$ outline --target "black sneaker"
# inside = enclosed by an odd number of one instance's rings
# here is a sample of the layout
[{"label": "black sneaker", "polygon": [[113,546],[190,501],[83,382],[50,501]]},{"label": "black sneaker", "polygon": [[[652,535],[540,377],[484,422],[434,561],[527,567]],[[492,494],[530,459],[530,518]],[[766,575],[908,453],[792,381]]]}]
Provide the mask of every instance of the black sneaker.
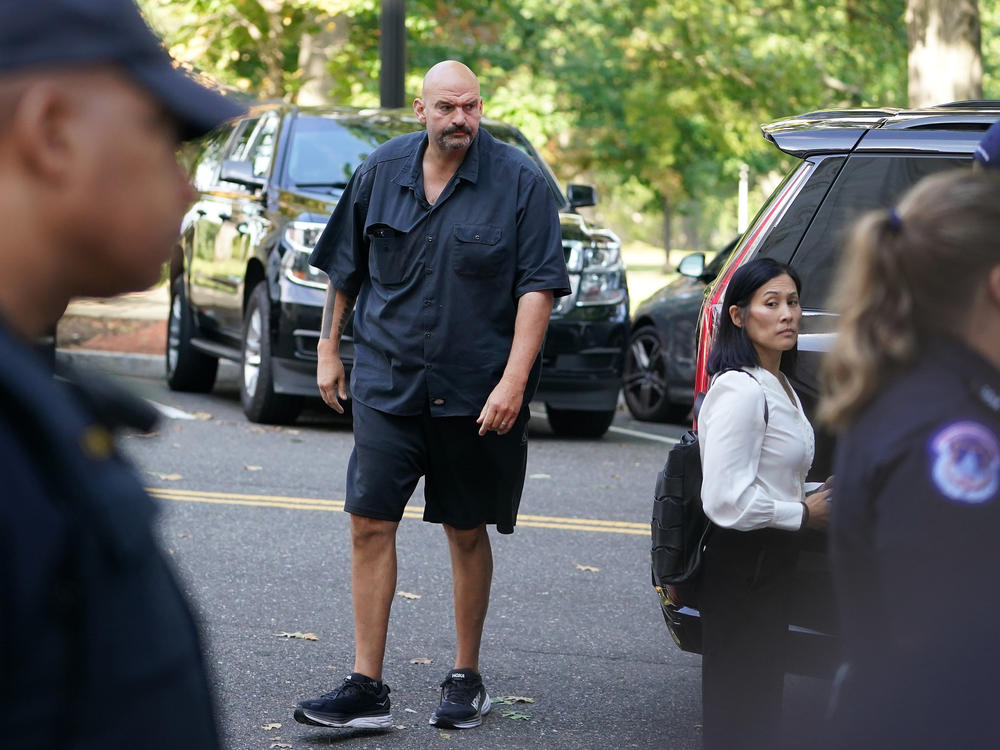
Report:
[{"label": "black sneaker", "polygon": [[318,698],[300,701],[294,713],[295,720],[301,723],[318,726],[343,728],[388,729],[392,726],[390,711],[389,688],[385,683],[378,682],[358,673],[352,673],[337,689]]},{"label": "black sneaker", "polygon": [[491,702],[479,674],[471,670],[453,670],[441,685],[441,702],[430,719],[429,724],[443,728],[464,729],[479,726],[482,722],[482,717],[491,711]]}]

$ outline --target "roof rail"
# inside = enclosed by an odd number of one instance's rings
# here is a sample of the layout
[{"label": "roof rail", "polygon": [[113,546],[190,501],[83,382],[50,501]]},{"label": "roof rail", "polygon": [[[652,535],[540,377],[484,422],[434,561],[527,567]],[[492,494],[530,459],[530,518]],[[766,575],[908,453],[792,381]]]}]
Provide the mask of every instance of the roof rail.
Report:
[{"label": "roof rail", "polygon": [[942,104],[934,105],[934,108],[953,108],[976,109],[1000,109],[1000,100],[961,100]]}]

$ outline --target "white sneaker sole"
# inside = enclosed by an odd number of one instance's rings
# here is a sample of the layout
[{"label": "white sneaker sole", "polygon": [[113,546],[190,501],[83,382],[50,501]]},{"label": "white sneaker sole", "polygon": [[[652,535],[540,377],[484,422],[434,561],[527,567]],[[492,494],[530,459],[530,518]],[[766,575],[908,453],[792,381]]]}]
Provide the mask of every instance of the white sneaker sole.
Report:
[{"label": "white sneaker sole", "polygon": [[301,713],[312,722],[318,725],[335,728],[378,729],[388,729],[393,726],[391,714],[387,715],[361,717],[357,717],[344,722],[336,722],[325,716],[305,709]]},{"label": "white sneaker sole", "polygon": [[482,725],[482,717],[488,714],[491,709],[491,700],[487,694],[478,715],[465,721],[455,722],[449,720],[437,719],[435,715],[429,719],[429,724],[441,728],[464,729],[474,728]]}]

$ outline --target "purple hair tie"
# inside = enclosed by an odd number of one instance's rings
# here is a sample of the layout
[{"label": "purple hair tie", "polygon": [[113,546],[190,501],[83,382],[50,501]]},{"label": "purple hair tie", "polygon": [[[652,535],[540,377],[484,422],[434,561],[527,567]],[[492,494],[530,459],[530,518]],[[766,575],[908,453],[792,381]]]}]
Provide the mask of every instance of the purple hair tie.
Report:
[{"label": "purple hair tie", "polygon": [[889,224],[892,230],[897,233],[902,230],[902,220],[894,208],[890,208],[888,211],[888,216]]}]

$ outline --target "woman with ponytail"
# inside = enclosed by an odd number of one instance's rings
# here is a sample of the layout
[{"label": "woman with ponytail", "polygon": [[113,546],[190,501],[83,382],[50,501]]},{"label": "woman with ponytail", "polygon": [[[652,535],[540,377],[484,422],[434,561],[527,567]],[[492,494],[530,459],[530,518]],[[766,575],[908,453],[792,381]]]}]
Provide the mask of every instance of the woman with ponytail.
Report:
[{"label": "woman with ponytail", "polygon": [[995,747],[1000,730],[996,683],[1000,668],[1000,607],[995,580],[1000,572],[1000,172],[963,170],[930,176],[912,188],[895,209],[870,213],[855,226],[834,292],[834,309],[841,313],[836,343],[824,365],[820,419],[839,431],[835,470],[838,481],[832,505],[831,550],[845,649],[832,709],[834,746],[857,748]]}]

